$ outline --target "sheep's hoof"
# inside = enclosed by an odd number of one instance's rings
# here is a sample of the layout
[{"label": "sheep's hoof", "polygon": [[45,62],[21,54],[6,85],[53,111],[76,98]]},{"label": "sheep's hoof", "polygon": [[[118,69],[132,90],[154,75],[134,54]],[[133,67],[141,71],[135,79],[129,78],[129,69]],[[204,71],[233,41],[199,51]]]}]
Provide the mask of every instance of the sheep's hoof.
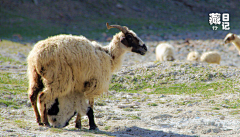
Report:
[{"label": "sheep's hoof", "polygon": [[92,126],[94,127],[90,127],[89,130],[99,130],[97,126]]},{"label": "sheep's hoof", "polygon": [[50,127],[50,124],[47,122],[43,124],[47,127]]},{"label": "sheep's hoof", "polygon": [[40,122],[38,122],[39,126],[43,126],[44,124]]},{"label": "sheep's hoof", "polygon": [[81,129],[81,124],[76,123],[75,127]]}]

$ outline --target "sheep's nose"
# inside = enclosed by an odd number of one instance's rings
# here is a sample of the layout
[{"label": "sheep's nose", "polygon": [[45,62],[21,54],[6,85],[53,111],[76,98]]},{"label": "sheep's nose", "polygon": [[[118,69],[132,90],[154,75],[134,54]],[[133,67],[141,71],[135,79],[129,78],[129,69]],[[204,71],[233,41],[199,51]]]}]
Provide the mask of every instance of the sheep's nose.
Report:
[{"label": "sheep's nose", "polygon": [[143,48],[147,51],[147,48],[145,44],[143,44]]}]

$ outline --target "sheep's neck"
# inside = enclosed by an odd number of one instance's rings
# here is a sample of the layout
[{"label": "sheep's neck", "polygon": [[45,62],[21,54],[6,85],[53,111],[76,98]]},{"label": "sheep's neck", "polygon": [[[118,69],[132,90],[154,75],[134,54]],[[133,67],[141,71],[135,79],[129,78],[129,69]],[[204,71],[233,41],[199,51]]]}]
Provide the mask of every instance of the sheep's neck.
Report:
[{"label": "sheep's neck", "polygon": [[113,41],[109,44],[108,49],[109,47],[109,52],[112,58],[112,72],[116,71],[120,69],[122,65],[124,54],[127,52],[121,48],[120,43],[121,45],[120,41],[116,42]]},{"label": "sheep's neck", "polygon": [[238,48],[236,49],[240,50],[240,38],[236,39],[234,40],[236,41],[231,42]]}]

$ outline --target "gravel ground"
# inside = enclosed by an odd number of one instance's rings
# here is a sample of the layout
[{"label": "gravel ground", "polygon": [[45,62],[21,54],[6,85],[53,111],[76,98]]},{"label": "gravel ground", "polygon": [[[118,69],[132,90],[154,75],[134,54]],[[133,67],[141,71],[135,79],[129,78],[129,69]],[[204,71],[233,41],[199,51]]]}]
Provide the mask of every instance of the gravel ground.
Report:
[{"label": "gravel ground", "polygon": [[[88,126],[87,117],[83,117],[82,121],[83,125],[83,129],[79,130],[74,127],[74,123],[75,117],[71,120],[70,125],[62,129],[58,129],[38,126],[35,121],[35,117],[26,93],[9,95],[1,95],[0,99],[9,100],[14,100],[22,106],[17,109],[12,106],[8,106],[3,103],[0,104],[0,135],[3,136],[116,136],[120,137],[143,136],[155,137],[164,136],[214,136],[240,136],[240,115],[238,110],[229,108],[230,107],[222,102],[227,101],[237,100],[239,96],[240,87],[237,83],[231,86],[238,92],[223,93],[209,98],[204,98],[202,94],[196,94],[192,95],[184,94],[177,95],[173,94],[147,94],[152,91],[152,88],[141,90],[137,93],[118,92],[110,90],[108,96],[101,97],[96,100],[94,109],[96,122],[98,126],[99,130],[95,131],[88,131]],[[240,74],[240,62],[238,53],[235,48],[230,44],[224,45],[222,40],[213,39],[213,40],[178,40],[166,41],[173,44],[176,50],[176,55],[177,61],[171,62],[155,63],[154,49],[159,42],[147,42],[150,51],[144,56],[129,53],[125,56],[123,67],[119,72],[114,75],[117,79],[126,76],[144,75],[145,71],[137,71],[140,69],[157,74],[151,78],[148,82],[157,83],[160,75],[163,79],[169,75],[174,75],[174,80],[169,81],[169,83],[192,83],[197,81],[193,78],[208,72],[214,76],[208,81],[209,83],[218,81],[222,79],[233,79],[238,81]],[[222,60],[220,65],[209,64],[198,62],[186,62],[187,52],[195,50],[201,53],[205,51],[215,50],[221,53]],[[15,77],[21,78],[26,76],[26,65],[1,64],[0,69],[1,72],[10,72]],[[0,51],[1,55],[13,58],[18,58],[20,62],[25,59],[30,48],[24,47],[26,50],[12,53],[6,48]],[[205,71],[196,74],[192,73],[186,73],[193,68],[199,68]],[[121,82],[131,88],[132,84],[128,81]],[[217,106],[213,104],[222,104],[219,110],[213,109]],[[218,75],[220,72],[225,77],[223,78]],[[210,88],[208,92],[213,92]]]}]

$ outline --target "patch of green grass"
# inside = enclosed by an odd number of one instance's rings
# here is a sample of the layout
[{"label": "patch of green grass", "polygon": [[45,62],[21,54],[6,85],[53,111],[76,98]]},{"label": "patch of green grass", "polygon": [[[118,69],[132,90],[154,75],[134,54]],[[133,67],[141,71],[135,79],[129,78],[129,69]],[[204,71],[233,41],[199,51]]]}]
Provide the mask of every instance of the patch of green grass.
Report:
[{"label": "patch of green grass", "polygon": [[5,56],[0,55],[0,62],[1,60],[0,64],[3,64],[5,62],[16,62],[14,60],[8,57],[3,57]]},{"label": "patch of green grass", "polygon": [[108,130],[112,127],[110,126],[106,126],[105,125],[104,130]]},{"label": "patch of green grass", "polygon": [[62,129],[58,128],[49,128],[48,131],[55,133],[60,133],[64,132]]},{"label": "patch of green grass", "polygon": [[141,120],[141,118],[137,116],[133,115],[128,116],[135,120],[136,119],[137,120]]},{"label": "patch of green grass", "polygon": [[153,106],[159,106],[155,103],[149,103],[146,105]]},{"label": "patch of green grass", "polygon": [[94,103],[96,106],[105,106],[106,104],[106,103],[102,101],[99,101]]},{"label": "patch of green grass", "polygon": [[231,86],[234,82],[231,80],[226,80],[224,81],[215,82],[209,83],[201,82],[197,82],[189,84],[181,83],[183,84],[174,84],[168,85],[170,84],[164,85],[163,85],[155,89],[156,90],[151,93],[160,94],[194,94],[199,93],[205,95],[206,97],[213,96],[224,93],[230,93],[234,92],[232,90],[233,87]]},{"label": "patch of green grass", "polygon": [[240,114],[240,110],[233,110],[229,112],[229,114],[234,115],[239,115]]},{"label": "patch of green grass", "polygon": [[0,99],[0,105],[2,103],[8,106],[13,106],[13,108],[18,109],[19,108],[19,104],[18,103],[11,100],[6,100]]},{"label": "patch of green grass", "polygon": [[220,110],[222,108],[216,107],[214,107],[213,110]]},{"label": "patch of green grass", "polygon": [[222,104],[226,104],[228,107],[229,108],[235,109],[240,108],[240,99],[236,99],[238,100],[233,100],[229,101],[231,100],[226,100],[221,103]]},{"label": "patch of green grass", "polygon": [[28,124],[27,123],[26,121],[20,120],[14,120],[14,122],[18,127],[22,128],[26,128]]},{"label": "patch of green grass", "polygon": [[133,111],[133,109],[131,108],[125,108],[122,110],[127,111]]},{"label": "patch of green grass", "polygon": [[[28,81],[25,75],[24,76],[13,73],[0,72],[0,95],[13,95],[21,94],[21,96],[27,96],[27,89]],[[1,100],[0,98],[0,103],[6,104],[6,106],[10,106],[16,109],[18,109],[19,108],[21,104],[15,99],[2,98]]]}]

